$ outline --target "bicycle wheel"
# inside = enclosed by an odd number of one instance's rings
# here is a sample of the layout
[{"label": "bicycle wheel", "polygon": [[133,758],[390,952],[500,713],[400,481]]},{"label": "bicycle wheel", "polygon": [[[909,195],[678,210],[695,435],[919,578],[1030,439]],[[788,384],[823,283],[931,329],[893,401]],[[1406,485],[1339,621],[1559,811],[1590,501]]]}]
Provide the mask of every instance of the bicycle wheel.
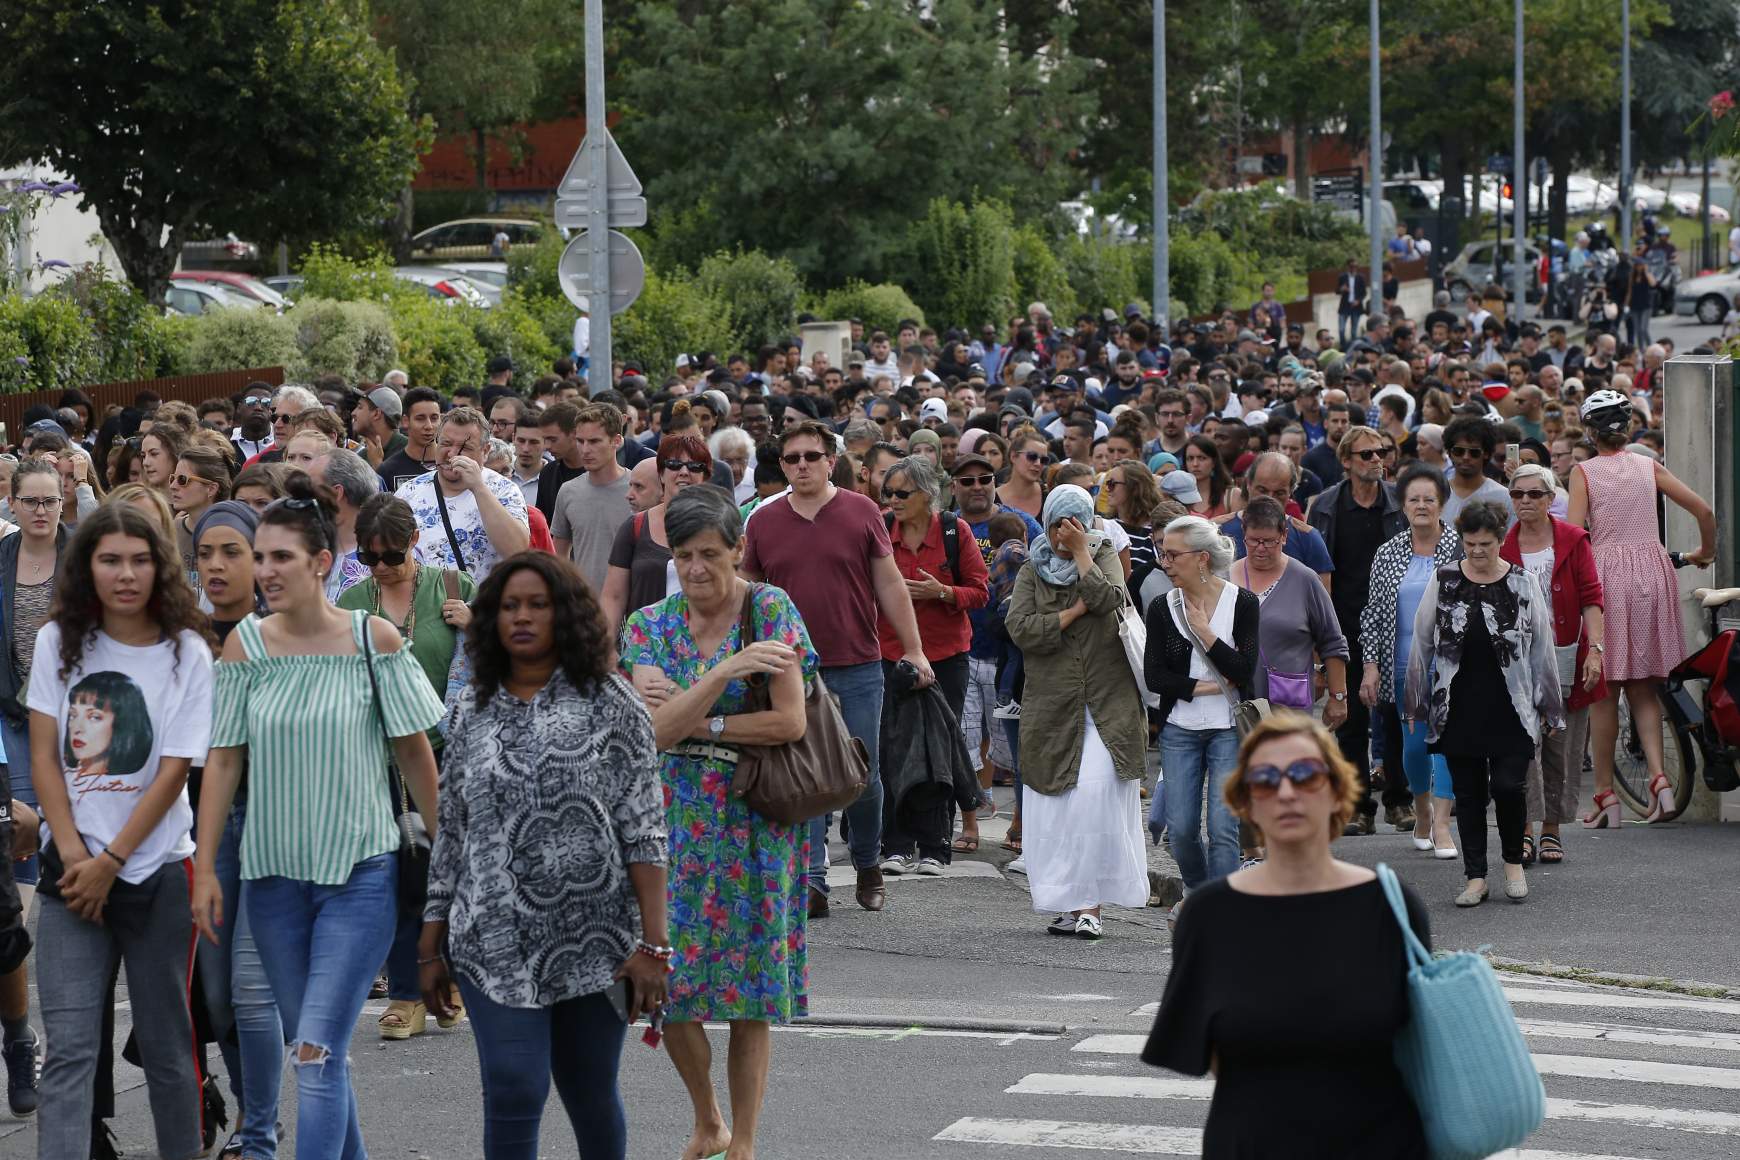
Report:
[{"label": "bicycle wheel", "polygon": [[[1652,808],[1648,790],[1651,775],[1627,695],[1618,697],[1619,732],[1615,752],[1615,791],[1627,808],[1640,817],[1647,816]],[[1673,788],[1675,817],[1689,803],[1698,770],[1696,745],[1687,722],[1672,698],[1657,691],[1662,708],[1662,738],[1665,774]]]}]

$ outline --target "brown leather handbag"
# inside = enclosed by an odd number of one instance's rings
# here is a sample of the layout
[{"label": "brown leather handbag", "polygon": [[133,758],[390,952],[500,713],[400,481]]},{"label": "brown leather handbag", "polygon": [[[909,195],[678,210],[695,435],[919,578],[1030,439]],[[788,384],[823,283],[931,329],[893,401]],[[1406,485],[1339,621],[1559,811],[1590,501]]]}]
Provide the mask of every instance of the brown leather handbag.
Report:
[{"label": "brown leather handbag", "polygon": [[[867,786],[869,773],[868,753],[862,741],[850,735],[837,702],[818,675],[806,682],[805,707],[806,728],[801,738],[775,746],[742,745],[732,779],[730,792],[759,814],[777,823],[796,824],[842,809],[856,801]],[[744,712],[766,711],[772,707],[765,675],[749,678]],[[740,643],[755,642],[753,604],[758,585],[751,585],[745,597],[741,614]]]}]

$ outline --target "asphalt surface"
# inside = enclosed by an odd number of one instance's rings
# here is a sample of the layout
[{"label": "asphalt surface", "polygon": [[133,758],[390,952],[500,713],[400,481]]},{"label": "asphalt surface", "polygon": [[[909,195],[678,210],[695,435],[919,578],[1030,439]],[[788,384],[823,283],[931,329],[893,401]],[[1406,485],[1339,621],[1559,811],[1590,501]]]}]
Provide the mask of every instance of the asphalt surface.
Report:
[{"label": "asphalt surface", "polygon": [[[1170,948],[1163,910],[1108,910],[1103,942],[1046,937],[1018,875],[1000,874],[1002,820],[986,824],[984,848],[939,879],[892,879],[885,912],[865,914],[840,890],[833,915],[811,926],[811,1020],[777,1032],[759,1150],[761,1157],[1068,1158],[1089,1155],[1195,1155],[1211,1089],[1143,1066],[1135,1056],[1163,989]],[[1740,827],[1672,824],[1607,832],[1567,831],[1564,866],[1531,870],[1531,899],[1519,906],[1496,900],[1470,912],[1453,908],[1461,864],[1424,859],[1392,831],[1337,842],[1339,856],[1368,864],[1387,860],[1425,899],[1440,948],[1488,947],[1495,956],[1554,968],[1661,977],[1737,988],[1727,997],[1586,985],[1570,978],[1505,975],[1552,1102],[1525,1160],[1668,1157],[1703,1160],[1740,1155],[1740,940],[1734,931],[1733,870],[1740,852]],[[464,1160],[481,1156],[481,1103],[475,1051],[468,1026],[390,1045],[377,1038],[374,1003],[358,1025],[351,1058],[372,1156]],[[635,1159],[678,1157],[691,1127],[687,1101],[669,1061],[633,1036],[624,1051],[622,1080]],[[141,1073],[123,1062],[117,1134],[128,1157],[150,1156],[150,1130]],[[541,1156],[578,1157],[558,1102],[551,1101]],[[33,1126],[0,1118],[0,1160],[34,1156]],[[722,1102],[726,1031],[712,1032]],[[282,1114],[294,1137],[294,1088],[287,1082]],[[1163,873],[1170,864],[1157,849],[1151,858]]]}]

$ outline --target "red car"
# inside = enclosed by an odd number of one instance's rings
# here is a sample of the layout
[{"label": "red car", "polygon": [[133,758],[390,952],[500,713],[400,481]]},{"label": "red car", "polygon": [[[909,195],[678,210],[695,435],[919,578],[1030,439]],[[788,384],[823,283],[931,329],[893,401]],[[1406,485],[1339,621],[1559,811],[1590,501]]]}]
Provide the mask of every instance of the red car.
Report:
[{"label": "red car", "polygon": [[253,276],[229,271],[205,270],[182,270],[171,275],[172,281],[185,281],[218,284],[278,311],[284,310],[290,304],[281,294]]}]

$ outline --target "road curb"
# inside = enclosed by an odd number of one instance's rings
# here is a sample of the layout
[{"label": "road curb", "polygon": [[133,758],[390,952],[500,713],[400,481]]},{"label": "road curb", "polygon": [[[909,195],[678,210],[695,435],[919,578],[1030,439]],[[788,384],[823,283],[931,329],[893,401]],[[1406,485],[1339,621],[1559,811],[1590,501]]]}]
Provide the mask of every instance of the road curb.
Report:
[{"label": "road curb", "polygon": [[1532,975],[1605,987],[1641,989],[1709,998],[1740,999],[1740,988],[1691,980],[1677,980],[1656,976],[1637,975],[1505,958],[1497,956],[1487,956],[1496,969],[1520,976]]},{"label": "road curb", "polygon": [[890,1017],[843,1014],[813,1015],[791,1021],[793,1027],[811,1027],[870,1028],[895,1030],[924,1029],[985,1032],[989,1033],[1063,1035],[1068,1033],[1068,1025],[1024,1020],[979,1019],[943,1016],[902,1019]]}]

